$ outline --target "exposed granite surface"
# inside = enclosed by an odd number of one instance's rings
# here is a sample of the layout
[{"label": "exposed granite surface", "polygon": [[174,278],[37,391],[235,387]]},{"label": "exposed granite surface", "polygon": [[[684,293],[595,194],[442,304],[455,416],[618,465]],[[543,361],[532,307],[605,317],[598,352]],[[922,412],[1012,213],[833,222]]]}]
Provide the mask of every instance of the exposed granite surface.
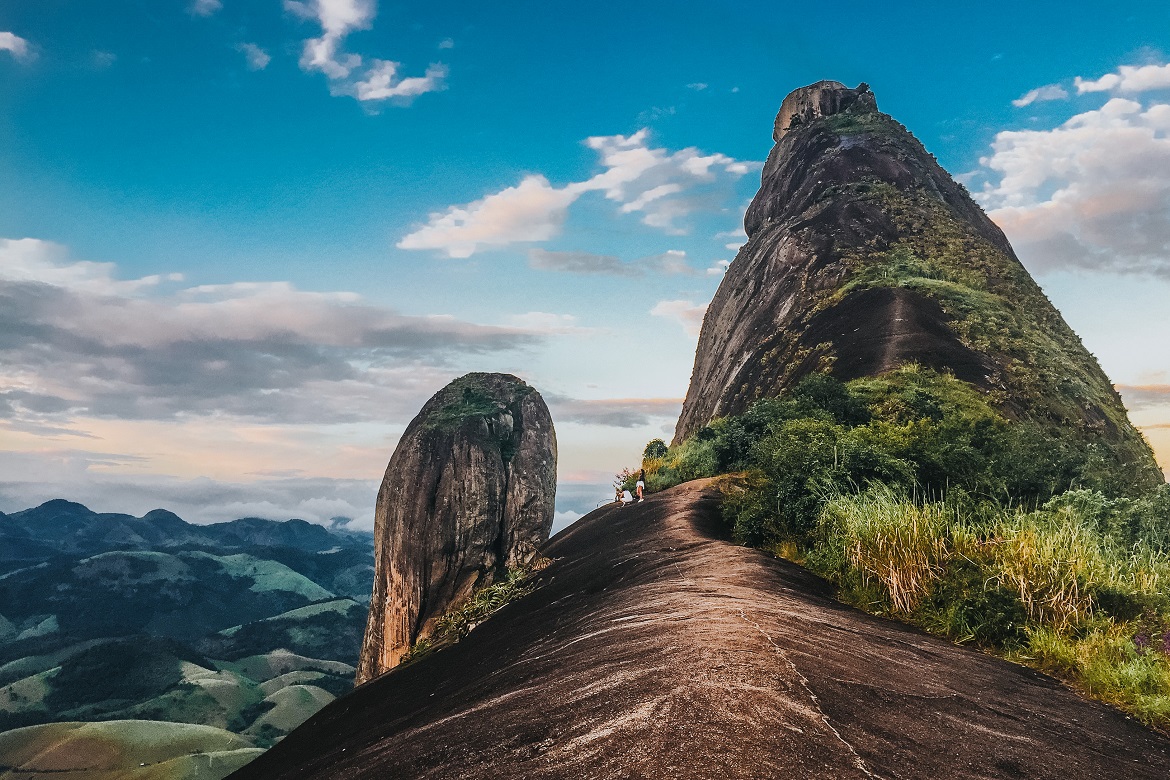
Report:
[{"label": "exposed granite surface", "polygon": [[264,755],[232,776],[236,780],[361,778],[475,778],[541,780],[591,778],[733,779],[846,778],[1069,780],[1073,778],[1161,779],[1170,775],[1170,740],[1104,705],[1083,699],[1049,677],[835,603],[825,582],[792,564],[721,539],[717,494],[700,483],[687,483],[627,508],[603,507],[575,523],[542,550],[555,561],[539,575],[539,589],[506,607],[453,647],[393,671],[334,702]]},{"label": "exposed granite surface", "polygon": [[556,480],[556,440],[551,417],[540,394],[513,375],[476,373],[459,378],[433,396],[406,429],[388,465],[377,500],[375,520],[375,575],[373,593],[357,674],[359,684],[393,668],[413,643],[432,632],[436,619],[511,568],[528,563],[548,538],[553,520]]}]

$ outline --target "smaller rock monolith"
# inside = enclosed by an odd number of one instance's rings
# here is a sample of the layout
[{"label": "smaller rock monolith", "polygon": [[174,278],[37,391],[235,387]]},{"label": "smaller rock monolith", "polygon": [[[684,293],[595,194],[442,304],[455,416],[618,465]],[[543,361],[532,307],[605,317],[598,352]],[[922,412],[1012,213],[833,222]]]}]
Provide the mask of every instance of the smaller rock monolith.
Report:
[{"label": "smaller rock monolith", "polygon": [[557,449],[552,419],[540,394],[515,376],[492,373],[472,373],[455,380],[434,395],[408,426],[390,460],[377,499],[375,522],[375,581],[357,674],[358,685],[396,666],[415,642],[430,635],[440,617],[512,569],[528,564],[549,536],[553,520]]}]

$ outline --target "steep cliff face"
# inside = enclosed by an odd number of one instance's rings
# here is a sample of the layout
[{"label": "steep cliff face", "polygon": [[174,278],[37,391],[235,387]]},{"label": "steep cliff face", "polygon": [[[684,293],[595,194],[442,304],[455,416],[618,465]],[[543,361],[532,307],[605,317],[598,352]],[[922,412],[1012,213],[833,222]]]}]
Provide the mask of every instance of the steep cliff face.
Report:
[{"label": "steep cliff face", "polygon": [[879,374],[909,362],[950,373],[987,391],[1006,414],[1040,421],[1058,435],[1107,444],[1101,457],[1117,459],[1136,485],[1162,480],[1149,447],[1133,427],[1107,377],[1017,259],[1004,234],[905,128],[880,111],[866,84],[852,90],[837,82],[823,81],[795,91],[784,100],[774,127],[775,144],[763,170],[760,189],[744,217],[748,240],[731,265],[707,311],[700,337],[691,382],[674,438],[677,444],[715,418],[742,413],[755,399],[776,395],[810,372],[827,371],[843,380]]},{"label": "steep cliff face", "polygon": [[548,537],[553,519],[556,478],[556,440],[551,418],[540,393],[511,375],[475,373],[459,378],[434,395],[407,428],[389,463],[377,500],[375,523],[375,582],[357,675],[359,685],[395,666],[415,641],[430,634],[438,618],[510,568],[528,563]]}]

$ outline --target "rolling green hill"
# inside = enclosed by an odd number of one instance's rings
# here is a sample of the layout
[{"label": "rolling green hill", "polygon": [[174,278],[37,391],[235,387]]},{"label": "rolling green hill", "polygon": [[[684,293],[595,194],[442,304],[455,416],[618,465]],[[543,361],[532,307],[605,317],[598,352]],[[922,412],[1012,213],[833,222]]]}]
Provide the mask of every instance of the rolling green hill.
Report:
[{"label": "rolling green hill", "polygon": [[0,733],[0,777],[220,778],[268,746],[351,686],[372,582],[372,544],[369,536],[295,521],[284,523],[253,519],[196,527],[161,509],[138,517],[96,513],[72,502],[54,501],[33,509],[0,517]]}]

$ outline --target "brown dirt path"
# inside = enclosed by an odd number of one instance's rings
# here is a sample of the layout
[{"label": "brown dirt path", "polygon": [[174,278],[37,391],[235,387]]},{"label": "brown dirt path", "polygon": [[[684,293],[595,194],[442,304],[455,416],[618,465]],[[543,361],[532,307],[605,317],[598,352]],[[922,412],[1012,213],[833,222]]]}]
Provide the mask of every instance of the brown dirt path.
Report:
[{"label": "brown dirt path", "polygon": [[231,776],[237,780],[270,778],[1048,778],[1052,780],[1170,778],[1170,740],[1103,705],[1084,700],[1044,675],[962,648],[833,602],[827,584],[798,567],[720,539],[717,495],[696,482],[648,498],[642,505],[598,509],[552,540],[545,551],[557,561],[542,573],[540,590],[504,609],[455,646],[379,678],[328,706],[261,758]]}]

